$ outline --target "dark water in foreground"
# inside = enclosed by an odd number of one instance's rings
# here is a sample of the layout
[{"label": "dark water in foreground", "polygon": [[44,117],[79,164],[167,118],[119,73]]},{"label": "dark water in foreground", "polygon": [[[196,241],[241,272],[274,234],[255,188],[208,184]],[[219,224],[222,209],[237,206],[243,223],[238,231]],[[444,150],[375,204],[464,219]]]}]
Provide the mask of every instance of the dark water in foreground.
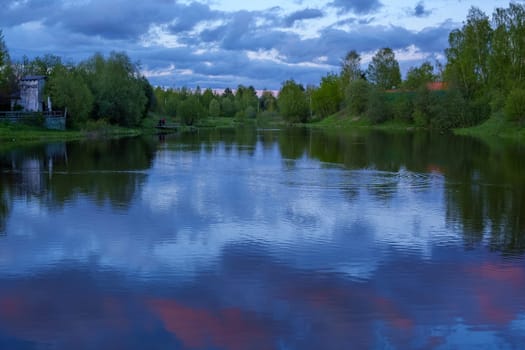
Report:
[{"label": "dark water in foreground", "polygon": [[0,349],[414,349],[487,348],[514,349],[525,348],[525,148],[500,146],[491,147],[470,139],[428,134],[327,134],[299,130],[232,130],[104,142],[92,141],[34,147],[0,154]]}]

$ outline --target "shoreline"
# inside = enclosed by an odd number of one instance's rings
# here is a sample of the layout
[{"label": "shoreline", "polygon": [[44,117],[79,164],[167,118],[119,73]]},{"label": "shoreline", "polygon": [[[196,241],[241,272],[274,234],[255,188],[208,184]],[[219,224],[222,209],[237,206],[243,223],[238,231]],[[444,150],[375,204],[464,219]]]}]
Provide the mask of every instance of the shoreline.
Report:
[{"label": "shoreline", "polygon": [[[0,150],[31,144],[58,141],[67,141],[127,137],[156,134],[158,131],[155,127],[158,115],[144,121],[142,126],[134,128],[119,127],[105,124],[94,128],[87,127],[81,130],[51,130],[16,124],[0,124]],[[338,113],[324,119],[303,124],[296,124],[288,125],[281,120],[274,119],[268,120],[260,118],[240,121],[233,118],[207,118],[192,126],[181,126],[180,131],[200,129],[219,128],[233,128],[241,126],[268,127],[283,127],[290,126],[315,128],[316,129],[349,131],[356,130],[377,130],[397,132],[434,131],[427,128],[419,127],[409,123],[391,120],[380,124],[373,124],[364,117],[349,116],[343,113]],[[489,142],[497,140],[503,140],[508,142],[525,143],[525,125],[510,122],[498,116],[493,116],[481,124],[466,128],[458,128],[447,131],[456,135],[474,137]]]}]

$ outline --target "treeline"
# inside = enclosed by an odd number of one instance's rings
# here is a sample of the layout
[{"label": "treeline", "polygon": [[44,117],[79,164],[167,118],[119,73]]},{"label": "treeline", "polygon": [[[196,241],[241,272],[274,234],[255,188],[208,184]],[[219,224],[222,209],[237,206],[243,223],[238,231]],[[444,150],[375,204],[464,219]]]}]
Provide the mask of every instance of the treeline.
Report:
[{"label": "treeline", "polygon": [[525,4],[511,3],[508,8],[497,8],[491,19],[480,10],[474,7],[470,10],[466,21],[462,27],[451,32],[449,36],[449,47],[445,52],[447,62],[445,66],[428,62],[408,70],[405,81],[401,79],[399,64],[391,48],[384,48],[376,52],[366,70],[361,70],[361,54],[351,50],[342,61],[340,73],[323,76],[318,87],[304,87],[291,80],[284,83],[279,96],[279,103],[283,117],[292,122],[303,122],[311,118],[321,119],[343,110],[350,115],[368,118],[372,123],[381,123],[392,119],[430,128],[445,129],[475,125],[494,115],[513,121],[525,122]]},{"label": "treeline", "polygon": [[178,118],[187,125],[192,125],[205,118],[210,117],[231,117],[241,121],[248,119],[252,119],[258,116],[267,117],[275,117],[277,112],[277,100],[271,91],[264,90],[259,98],[254,86],[247,87],[240,84],[234,92],[228,87],[221,93],[206,88],[203,93],[198,86],[194,91],[186,88],[176,89],[165,89],[160,87],[154,88],[154,95],[157,102],[153,110],[162,115]]},{"label": "treeline", "polygon": [[155,103],[153,88],[145,77],[140,74],[138,65],[132,62],[128,56],[124,53],[113,52],[107,57],[97,54],[77,64],[64,64],[59,56],[47,55],[30,60],[25,57],[19,62],[11,62],[0,31],[0,110],[9,110],[11,97],[18,91],[19,80],[26,76],[35,75],[47,76],[44,95],[51,98],[53,109],[63,110],[67,108],[68,116],[68,126],[82,127],[90,121],[96,121],[129,127],[139,125],[142,119],[146,117],[149,111]]},{"label": "treeline", "polygon": [[318,86],[305,86],[290,79],[283,83],[277,97],[265,90],[259,97],[253,87],[239,86],[234,92],[229,88],[220,93],[209,90],[180,88],[176,89],[153,88],[125,53],[113,53],[107,58],[98,54],[76,65],[62,63],[59,58],[52,55],[16,63],[11,63],[0,31],[0,98],[14,91],[18,79],[27,74],[40,74],[48,76],[47,91],[57,108],[69,108],[72,124],[82,124],[89,120],[106,120],[110,123],[131,126],[138,125],[150,110],[166,116],[177,117],[189,126],[206,117],[231,117],[241,120],[258,117],[280,116],[289,123],[300,123],[323,119],[338,112],[364,118],[374,123],[396,120],[428,128],[445,129],[475,125],[492,116],[520,122],[525,121],[525,4],[511,3],[508,8],[496,8],[491,19],[476,7],[472,7],[463,26],[449,34],[449,47],[445,50],[446,64],[425,62],[408,70],[403,81],[399,65],[392,48],[382,48],[376,52],[366,70],[362,69],[361,54],[353,50],[342,59],[340,72],[325,75]]}]

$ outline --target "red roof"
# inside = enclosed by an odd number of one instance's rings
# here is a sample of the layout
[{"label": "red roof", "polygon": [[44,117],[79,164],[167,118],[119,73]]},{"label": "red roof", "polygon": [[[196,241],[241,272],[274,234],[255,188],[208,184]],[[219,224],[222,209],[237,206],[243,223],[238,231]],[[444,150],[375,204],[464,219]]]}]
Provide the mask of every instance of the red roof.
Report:
[{"label": "red roof", "polygon": [[427,89],[431,91],[435,91],[446,90],[448,89],[448,84],[444,82],[430,82],[432,83],[427,83]]}]

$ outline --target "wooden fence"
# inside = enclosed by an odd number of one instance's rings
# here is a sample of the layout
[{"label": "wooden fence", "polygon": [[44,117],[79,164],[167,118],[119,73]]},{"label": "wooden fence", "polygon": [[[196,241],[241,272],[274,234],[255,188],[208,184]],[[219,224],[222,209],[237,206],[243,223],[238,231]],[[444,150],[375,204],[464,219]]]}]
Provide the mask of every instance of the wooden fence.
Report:
[{"label": "wooden fence", "polygon": [[19,123],[36,125],[41,124],[49,129],[65,130],[66,123],[66,113],[62,111],[51,111],[37,112],[15,111],[0,111],[0,122]]}]

